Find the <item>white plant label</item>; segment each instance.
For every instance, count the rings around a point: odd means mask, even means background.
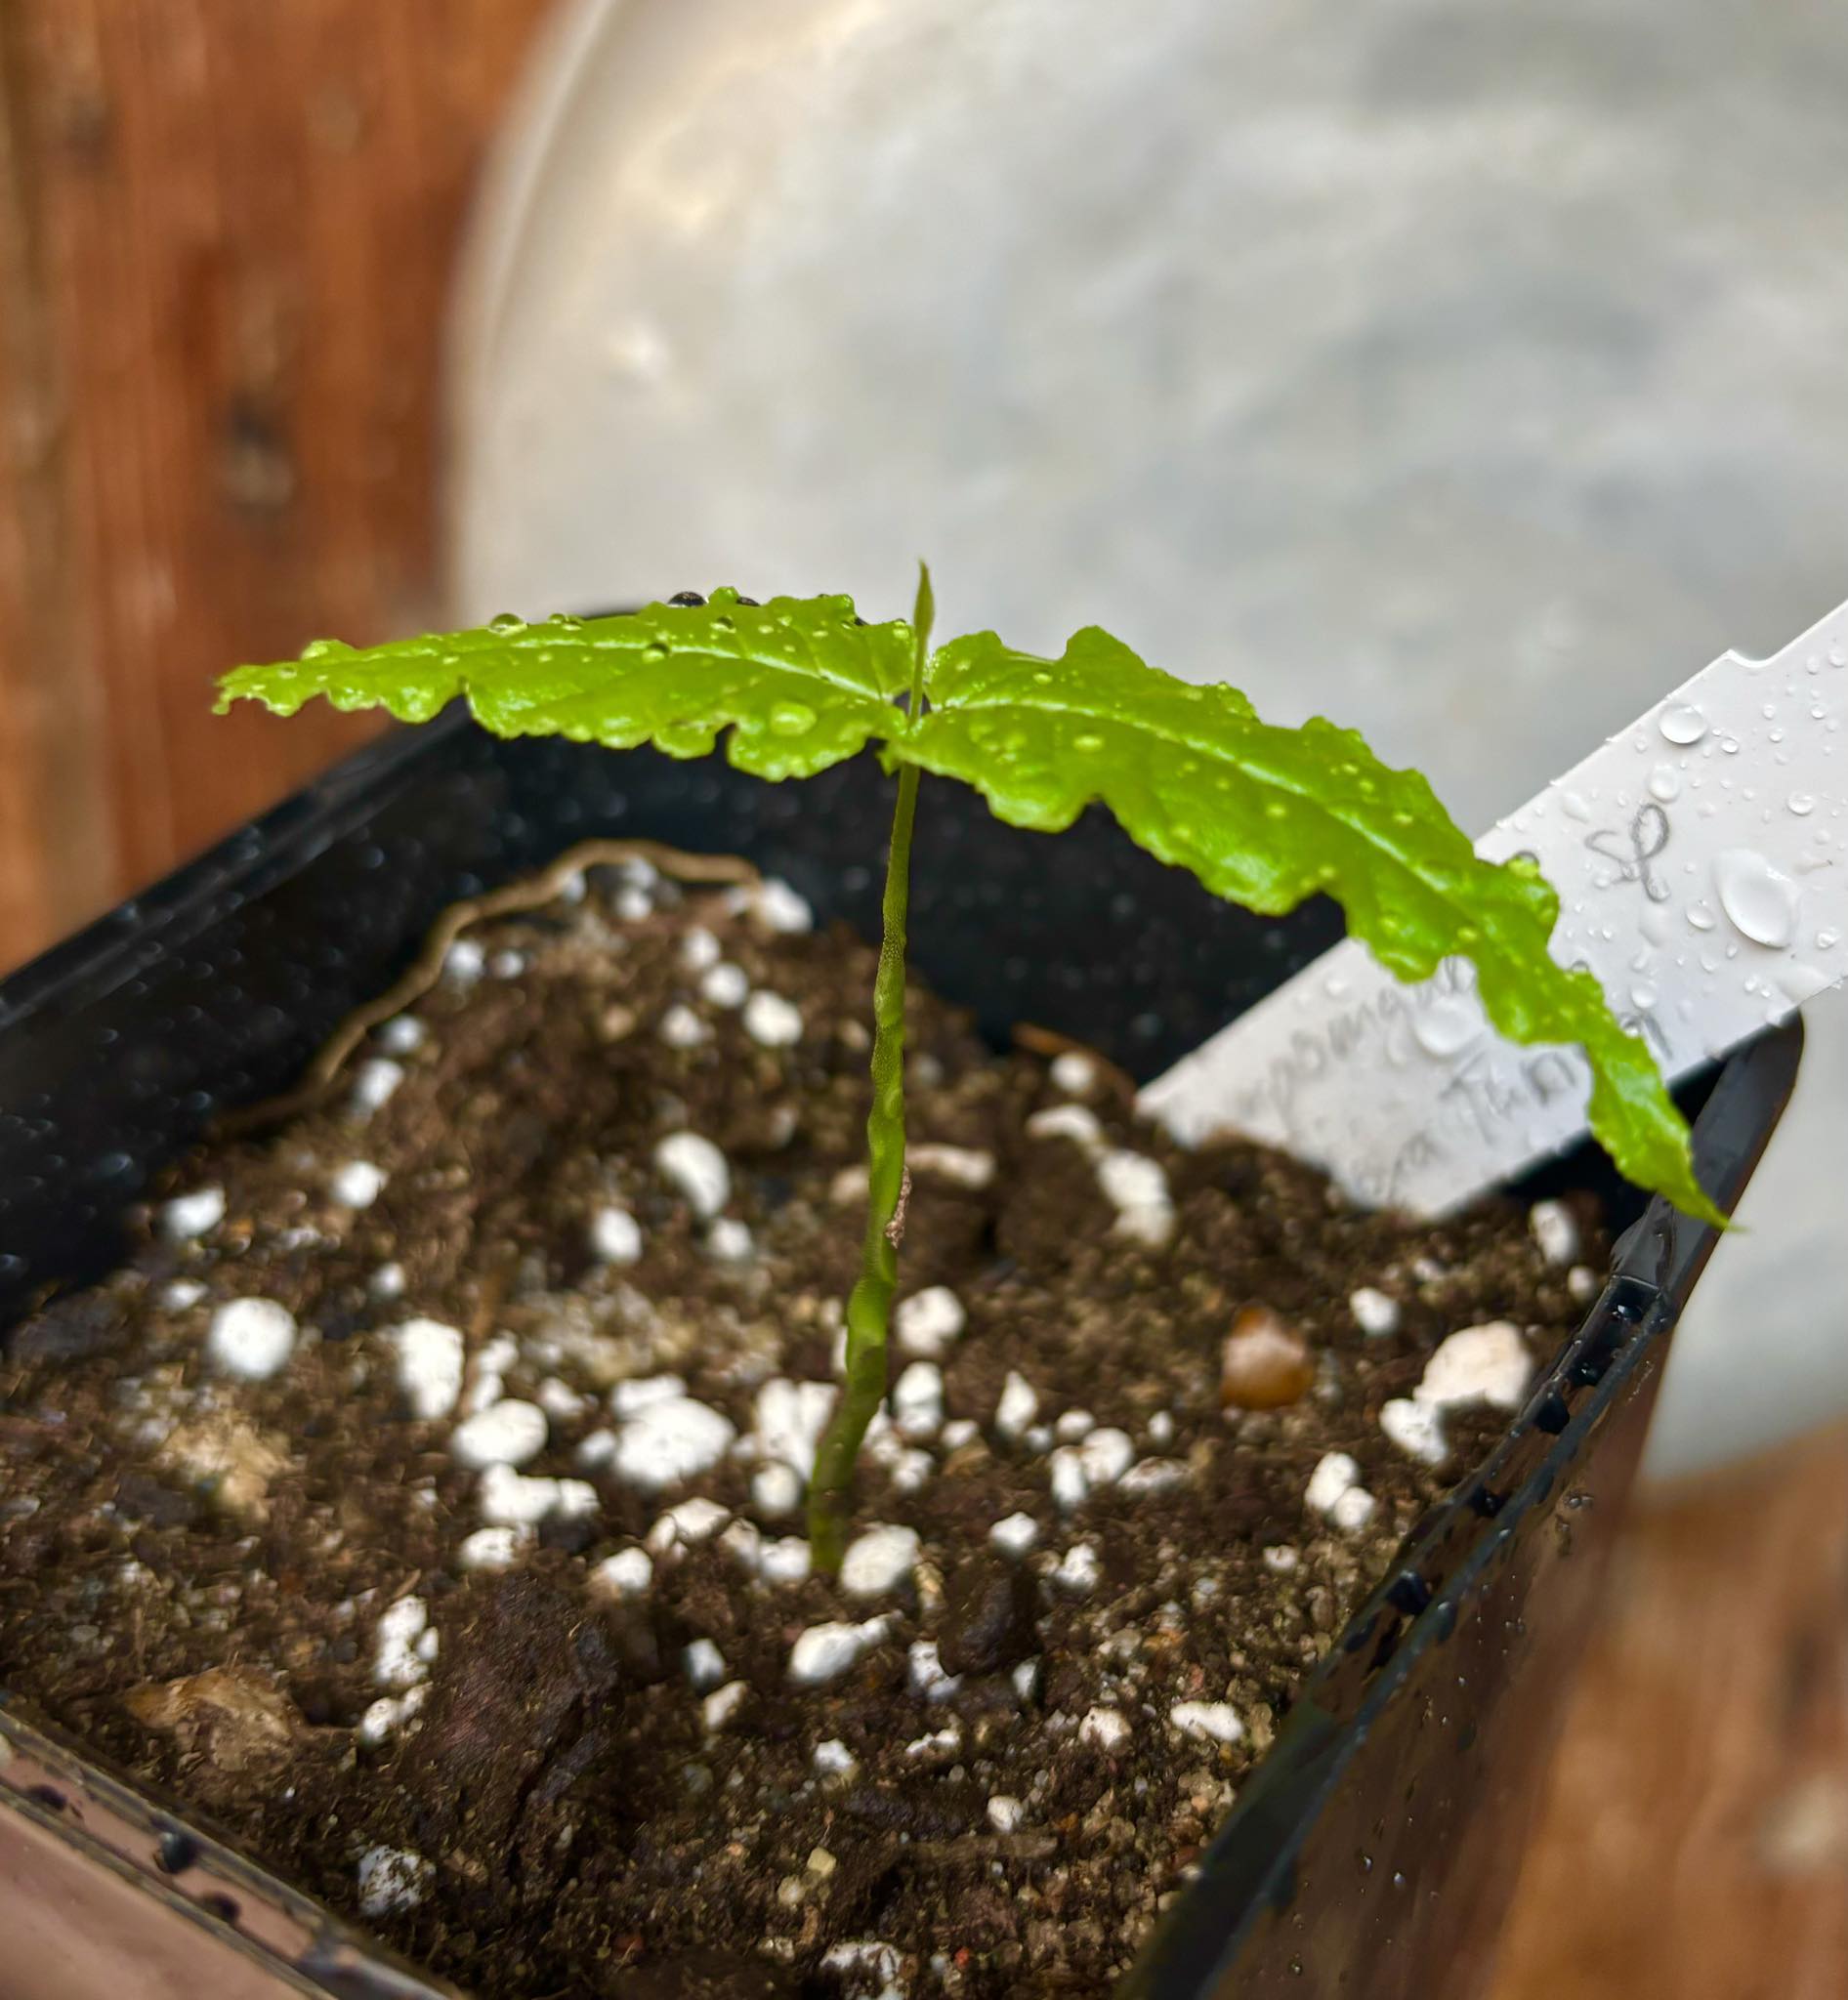
[[[1594,972],[1625,1024],[1646,1037],[1670,1080],[1698,1068],[1848,975],[1848,604],[1768,660],[1724,655],[1482,837],[1476,852],[1496,861],[1523,851],[1534,856],[1562,898],[1552,954]],[[1406,987],[1380,969],[1363,945],[1344,941],[1148,1086],[1141,1102],[1186,1144],[1234,1129],[1323,1165],[1358,1199],[1435,1216],[1578,1140],[1585,1131],[1589,1069],[1576,1047],[1516,1048],[1487,1026],[1467,961],[1448,960],[1431,981]]]

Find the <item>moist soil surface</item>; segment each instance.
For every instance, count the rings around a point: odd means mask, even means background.
[[[269,1136],[202,1149],[150,1211],[131,1266],[17,1329],[0,1379],[0,1685],[416,1961],[480,1996],[1103,1995],[1133,1957],[1314,1668],[1416,1518],[1477,1460],[1506,1415],[1485,1404],[1575,1326],[1603,1248],[1587,1219],[1490,1203],[1435,1227],[1350,1208],[1316,1172],[1242,1142],[1184,1153],[1135,1115],[1121,1079],[1088,1057],[992,1053],[953,1007],[910,993],[912,1168],[890,1404],[862,1460],[844,1577],[810,1575],[798,1495],[830,1383],[860,1235],[872,951],[849,935],[807,936],[788,894],[685,892],[631,863],[533,913],[472,933],[432,991],[369,1039],[322,1105]],[[1418,1401],[1428,1360],[1449,1335],[1499,1320],[1512,1326],[1451,1348]],[[1381,1430],[1387,1404],[1411,1413],[1415,1456]]]

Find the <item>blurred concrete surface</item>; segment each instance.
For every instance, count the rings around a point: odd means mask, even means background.
[[[1391,0],[1364,10],[1301,0],[1149,0],[1131,12],[1098,0],[579,0],[559,21],[498,166],[456,326],[449,557],[461,612],[541,611],[732,581],[762,590],[848,589],[879,613],[903,608],[916,553],[933,560],[945,629],[991,622],[1021,644],[1055,649],[1074,625],[1102,621],[1174,671],[1237,682],[1279,720],[1323,709],[1430,773],[1464,823],[1480,827],[1726,646],[1768,650],[1848,594],[1848,14],[1798,0],[1530,0],[1490,10],[1463,0]],[[1848,1404],[1841,1215],[1848,1011],[1835,995],[1814,1006],[1805,1088],[1680,1344],[1654,1442],[1656,1468],[1675,1472],[1755,1446]]]

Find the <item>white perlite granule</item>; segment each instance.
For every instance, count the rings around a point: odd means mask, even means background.
[[[465,1365],[464,1340],[460,1330],[433,1319],[417,1317],[391,1328],[386,1336],[396,1351],[396,1378],[412,1415],[427,1422],[449,1415],[460,1396]]]
[[[160,1212],[161,1231],[171,1240],[179,1241],[197,1237],[217,1226],[226,1213],[226,1196],[222,1187],[209,1186],[166,1202]]]
[[[919,1537],[913,1528],[881,1524],[871,1527],[849,1544],[841,1562],[840,1585],[851,1597],[882,1596],[908,1584],[919,1556]]]
[[[370,1848],[361,1855],[356,1870],[361,1914],[371,1919],[419,1906],[435,1872],[432,1862],[414,1852],[381,1847]]]
[[[690,1397],[678,1396],[650,1404],[623,1422],[617,1434],[611,1464],[614,1474],[626,1483],[656,1491],[703,1473],[721,1461],[736,1437],[734,1425],[723,1414]]]
[[[241,1381],[256,1382],[270,1379],[285,1365],[294,1350],[298,1326],[292,1313],[277,1302],[255,1297],[233,1300],[221,1307],[212,1315],[205,1342],[205,1358],[216,1371]]]
[[[913,1357],[940,1360],[948,1348],[961,1334],[966,1324],[966,1312],[955,1292],[946,1286],[936,1284],[899,1302],[893,1315],[894,1331],[901,1350]]]
[[[1371,1337],[1383,1337],[1397,1330],[1401,1317],[1399,1305],[1388,1294],[1372,1286],[1361,1286],[1350,1295],[1350,1309],[1356,1322],[1364,1333]]]
[[[532,1402],[507,1397],[465,1419],[450,1436],[450,1450],[461,1464],[480,1471],[491,1465],[518,1466],[525,1464],[545,1447],[550,1428],[544,1411]]]
[[[662,1139],[654,1149],[654,1162],[659,1173],[685,1197],[699,1221],[710,1221],[718,1215],[731,1196],[731,1174],[725,1155],[711,1141],[691,1132],[679,1132]]]
[[[336,1203],[355,1210],[362,1210],[371,1206],[383,1190],[388,1177],[376,1164],[363,1160],[355,1160],[346,1163],[338,1169],[329,1182],[329,1193]]]

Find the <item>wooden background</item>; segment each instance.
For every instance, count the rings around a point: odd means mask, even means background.
[[[287,652],[319,632],[359,640],[416,624],[434,610],[440,336],[447,281],[474,173],[546,0],[0,0],[0,965],[15,964],[322,767],[362,726],[316,712],[284,726],[249,712],[214,721],[209,683],[228,663]],[[1529,1863],[1492,2000],[1817,2000],[1848,1993],[1848,1432],[1639,1510],[1621,1552],[1609,1623],[1592,1651]]]

